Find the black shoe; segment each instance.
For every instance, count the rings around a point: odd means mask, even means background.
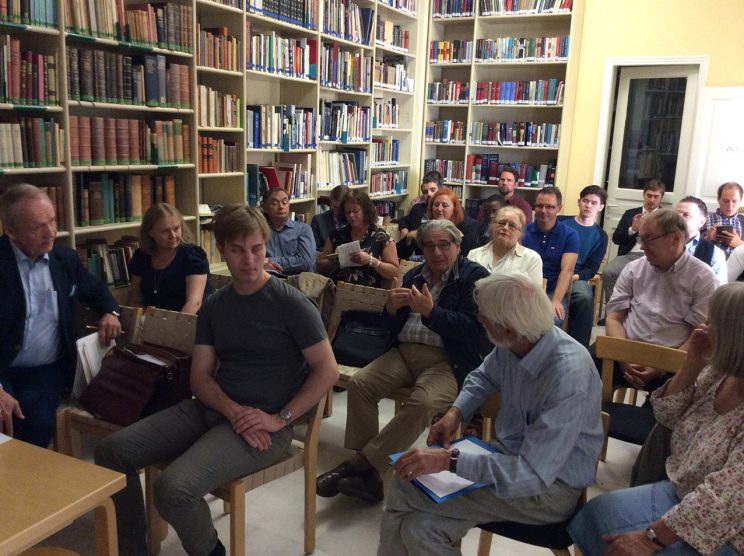
[[[382,501],[384,497],[383,490],[383,483],[378,473],[375,469],[371,469],[362,475],[342,478],[337,482],[337,490],[346,496],[355,497],[371,503],[378,503]]]
[[[602,318],[597,321],[597,326],[605,326],[606,324],[606,318]]]
[[[352,476],[354,470],[350,460],[346,460],[338,466],[327,472],[320,475],[316,478],[316,494],[323,497],[334,497],[339,493],[338,486],[339,479]]]
[[[219,539],[217,539],[217,543],[210,553],[209,556],[226,556],[226,550],[224,546]]]

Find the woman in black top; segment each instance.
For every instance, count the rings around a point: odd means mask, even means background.
[[[198,246],[192,243],[192,237],[179,211],[166,203],[156,203],[151,206],[143,217],[140,233],[139,249],[135,251],[129,264],[131,279],[131,290],[129,302],[132,306],[153,306],[164,309],[195,314],[201,305],[203,297],[210,294],[214,288],[208,283],[209,265],[205,252]]]

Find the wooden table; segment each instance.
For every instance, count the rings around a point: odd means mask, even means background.
[[[55,452],[12,439],[0,445],[0,555],[13,556],[31,547],[70,524],[74,520],[92,510],[95,512],[96,554],[100,556],[117,556],[118,552],[114,506],[110,496],[125,487],[125,475]]]

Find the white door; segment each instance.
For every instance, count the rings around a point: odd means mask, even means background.
[[[686,194],[698,72],[698,66],[646,66],[646,67],[621,67],[618,82],[610,156],[608,162],[608,199],[603,228],[611,235],[625,210],[642,205],[642,189],[650,179],[659,179],[667,186],[663,202],[664,206],[672,206]],[[610,258],[615,257],[617,246],[611,245]]]

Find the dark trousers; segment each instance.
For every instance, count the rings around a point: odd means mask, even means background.
[[[0,383],[5,391],[17,400],[25,419],[14,418],[13,424],[14,430],[14,438],[45,448],[49,446],[54,434],[56,423],[56,411],[59,405],[64,383],[65,368],[62,360],[47,365],[36,367],[12,367],[0,373]]]

